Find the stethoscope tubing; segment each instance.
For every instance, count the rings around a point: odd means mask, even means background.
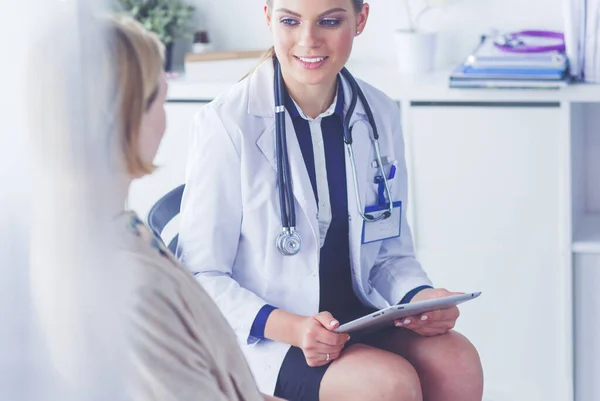
[[[553,51],[564,52],[566,49],[564,34],[559,32],[536,30],[525,30],[506,35],[514,38],[523,37],[532,37],[556,39],[560,40],[560,43],[554,45],[538,46],[529,46],[525,45],[519,46],[515,46],[508,44],[502,44],[494,42],[495,46],[503,51],[515,53],[536,53]]]
[[[278,180],[280,189],[279,193],[281,209],[281,219],[283,228],[295,229],[295,207],[293,199],[291,177],[288,157],[286,132],[285,115],[283,88],[283,80],[279,63],[276,61],[276,73],[277,85],[275,86],[276,98],[276,118],[278,127],[276,137],[276,146],[278,169]]]
[[[390,187],[383,164],[380,150],[378,133],[375,120],[366,98],[353,76],[347,69],[343,68],[341,73],[349,82],[352,94],[350,104],[343,121],[344,139],[351,163],[356,203],[360,215],[367,222],[373,222],[389,218],[393,211],[393,205]],[[279,61],[274,56],[274,89],[275,105],[276,143],[278,191],[279,195],[282,232],[277,240],[277,247],[282,254],[288,256],[294,255],[298,252],[301,245],[301,239],[295,228],[296,222],[295,206],[293,196],[291,175],[287,147],[284,98],[284,84]],[[377,161],[389,203],[385,212],[376,217],[363,211],[360,195],[356,161],[352,146],[352,129],[349,124],[359,98],[363,105],[373,134],[371,139],[374,145]],[[285,249],[286,238],[295,243],[297,247],[291,252]]]

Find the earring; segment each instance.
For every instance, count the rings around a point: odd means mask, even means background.
[[[358,29],[356,32],[357,35],[361,33],[360,32]]]

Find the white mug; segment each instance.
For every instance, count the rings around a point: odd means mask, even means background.
[[[402,30],[395,31],[396,57],[399,71],[402,73],[422,73],[432,71],[435,67],[436,41],[436,32],[425,32]]]

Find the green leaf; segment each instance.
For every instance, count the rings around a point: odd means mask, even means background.
[[[114,0],[114,11],[121,12],[130,15],[141,23],[147,29],[157,34],[161,41],[166,44],[170,43],[179,38],[192,38],[193,28],[191,24],[192,15],[195,9],[192,5],[185,4],[183,0]]]

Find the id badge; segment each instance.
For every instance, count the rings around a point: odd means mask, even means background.
[[[400,236],[401,232],[402,201],[397,201],[393,203],[393,210],[391,216],[382,220],[374,222],[363,221],[362,240],[362,244],[366,244]],[[365,212],[377,216],[388,210],[389,206],[385,204],[383,205],[366,206]]]

